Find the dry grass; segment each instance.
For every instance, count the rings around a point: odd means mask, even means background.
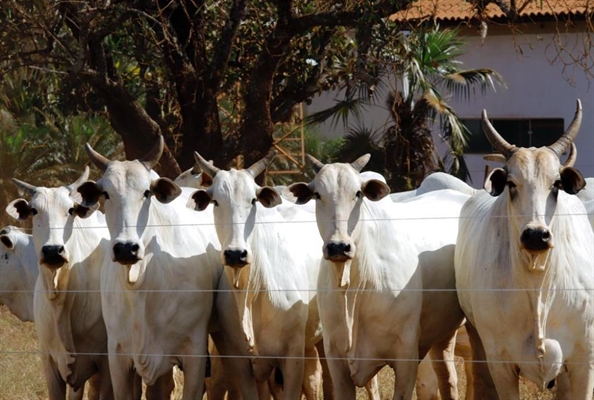
[[[47,392],[41,371],[40,362],[37,352],[37,339],[33,323],[23,323],[11,314],[6,307],[0,306],[0,400],[18,399],[22,400],[47,399]],[[540,393],[532,383],[522,380],[521,385],[522,399],[531,400],[548,400],[553,398],[553,392],[547,391]],[[391,399],[394,380],[394,375],[391,369],[386,367],[380,373],[379,378],[380,394],[382,399]],[[464,400],[465,379],[461,360],[457,365],[459,376],[459,386],[462,396],[460,400]],[[367,395],[363,389],[358,389],[357,400],[367,399]],[[181,398],[181,389],[177,387],[173,397],[176,400]],[[176,381],[180,382],[181,378],[176,376]]]

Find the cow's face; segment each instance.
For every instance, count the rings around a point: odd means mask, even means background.
[[[220,241],[222,250],[221,255],[223,264],[235,268],[240,268],[251,263],[252,259],[252,253],[248,240],[254,228],[258,202],[266,207],[272,207],[280,203],[280,195],[271,187],[259,187],[255,182],[253,177],[245,170],[233,170],[229,171],[219,170],[213,180],[212,185],[209,189],[196,192],[192,197],[197,209],[203,209],[205,202],[212,203],[217,233]]]
[[[146,160],[122,161],[109,161],[94,151],[87,144],[87,150],[93,163],[103,170],[104,174],[97,182],[89,181],[82,184],[73,196],[87,206],[95,206],[100,199],[104,199],[105,216],[111,238],[112,260],[126,266],[131,266],[144,258],[145,244],[142,239],[149,220],[149,212],[153,198],[163,203],[169,203],[181,194],[181,189],[172,181],[166,178],[158,178],[151,168],[160,157],[164,145],[161,137],[156,147],[151,151]]]
[[[144,258],[145,248],[142,238],[144,232],[147,228],[151,203],[154,197],[159,201],[166,203],[176,198],[181,192],[178,186],[168,179],[164,178],[156,178],[140,161],[116,161],[110,162],[103,175],[97,182],[86,182],[78,189],[82,196],[84,204],[91,204],[102,196],[104,200],[105,216],[111,239],[112,260],[123,265],[133,265]]]
[[[325,165],[317,164],[317,173],[313,181],[308,184],[298,183],[289,186],[284,193],[287,198],[291,200],[291,194],[295,198],[297,203],[305,203],[312,198],[316,200],[316,218],[320,234],[324,242],[323,249],[324,258],[332,262],[343,263],[353,258],[356,253],[356,246],[352,239],[352,235],[359,223],[360,213],[364,198],[373,201],[377,201],[389,194],[389,187],[383,182],[377,179],[363,180],[359,171],[369,159],[368,154],[351,164],[344,164],[338,163]]]
[[[256,172],[252,170],[253,166],[244,170],[220,170],[212,167],[209,167],[210,174],[205,170],[202,174],[208,179],[212,175],[212,183],[209,188],[196,191],[191,197],[188,206],[198,211],[206,209],[207,205],[212,203],[217,234],[221,245],[221,263],[236,270],[252,263],[252,251],[248,239],[251,235],[255,226],[258,204],[268,208],[273,207],[281,203],[280,195],[273,188],[265,186],[261,187],[255,183]],[[274,153],[259,161],[266,165],[272,160]],[[206,161],[198,155],[201,161]]]
[[[486,135],[491,142],[504,156],[505,168],[495,168],[487,178],[484,188],[494,196],[504,196],[507,207],[508,224],[511,231],[511,240],[516,242],[520,249],[529,255],[536,256],[553,248],[556,240],[551,229],[551,224],[556,211],[560,191],[576,195],[585,185],[585,180],[579,171],[572,167],[575,160],[575,146],[572,141],[578,131],[581,118],[581,108],[578,101],[578,111],[573,123],[563,137],[551,146],[538,148],[519,148],[509,144],[495,131],[486,118],[486,114],[482,115]],[[561,166],[559,155],[568,148],[572,149],[567,162]]]
[[[88,167],[78,181],[67,187],[49,188],[33,186],[17,180],[14,183],[31,196],[31,200],[19,199],[12,201],[7,207],[6,212],[20,222],[32,217],[33,238],[40,265],[54,270],[59,268],[69,261],[70,256],[66,244],[72,236],[74,219],[78,217],[87,217],[91,211],[73,201],[69,194],[71,190],[87,179],[89,174]]]

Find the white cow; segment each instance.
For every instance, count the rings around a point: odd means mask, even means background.
[[[486,192],[477,193],[463,206],[456,255],[456,278],[460,302],[468,320],[467,328],[479,372],[475,376],[475,394],[477,398],[519,399],[518,379],[520,374],[543,388],[560,373],[564,372],[559,389],[561,398],[591,400],[594,383],[594,299],[592,290],[594,279],[594,234],[588,222],[584,205],[575,195],[586,185],[582,175],[572,167],[575,157],[561,166],[559,157],[574,141],[581,123],[581,105],[578,100],[576,115],[565,134],[552,146],[537,148],[519,148],[506,142],[493,127],[483,110],[483,126],[486,136],[497,151],[506,157],[505,167],[492,170],[485,183]],[[488,370],[482,361],[488,360]]]
[[[417,196],[423,194],[433,191],[447,189],[451,189],[470,196],[476,192],[477,190],[455,176],[441,172],[435,172],[425,177],[417,189],[401,192],[393,193],[388,196],[395,202],[400,202],[412,199]]]
[[[38,265],[37,258],[33,242],[32,235],[27,234],[22,230],[13,226],[8,226],[0,229],[0,305],[6,305],[11,312],[20,320],[24,322],[33,321],[34,317],[33,308],[34,287],[38,276]]]
[[[359,172],[369,159],[367,154],[351,164],[323,164],[308,156],[317,173],[312,183],[291,184],[284,193],[285,197],[303,204],[315,197],[318,228],[324,242],[323,253],[325,259],[320,269],[318,284],[318,305],[324,331],[324,346],[334,385],[340,399],[355,399],[355,386],[363,386],[387,363],[397,372],[393,399],[406,399],[412,396],[418,362],[434,343],[444,349],[450,345],[450,340],[463,319],[454,290],[453,251],[457,223],[455,210],[448,217],[435,220],[422,218],[423,214],[413,214],[411,210],[395,213],[396,204],[389,199],[381,200],[389,194],[389,188],[378,179],[363,180]],[[434,291],[422,292],[430,282],[437,283]],[[456,387],[444,392],[444,396],[456,396]],[[394,218],[416,219],[408,224]],[[461,207],[461,201],[454,201],[455,208]],[[445,245],[440,242],[448,235]],[[448,208],[445,201],[441,209]]]
[[[105,198],[105,214],[111,237],[109,248],[113,260],[104,269],[101,280],[103,310],[109,337],[109,359],[116,399],[132,398],[134,369],[147,384],[147,396],[154,398],[166,398],[173,388],[172,367],[177,364],[184,373],[183,399],[195,399],[202,395],[205,376],[208,338],[207,331],[213,308],[214,292],[218,285],[222,270],[212,212],[196,213],[185,206],[193,189],[182,189],[167,178],[155,178],[151,171],[163,152],[164,143],[160,135],[158,142],[147,156],[139,160],[129,161],[110,161],[86,145],[91,160],[104,174],[96,183],[89,181],[80,186],[77,194],[85,205],[94,206],[101,197]]]
[[[99,277],[105,254],[107,230],[97,215],[89,216],[89,209],[74,202],[69,195],[71,191],[88,178],[89,171],[87,167],[78,181],[69,186],[54,188],[36,187],[14,179],[17,186],[32,200],[19,199],[12,201],[7,207],[8,214],[22,221],[32,216],[34,248],[40,267],[34,295],[34,321],[38,335],[43,370],[48,387],[50,399],[64,399],[66,395],[66,383],[78,392],[87,380],[97,373],[101,374],[101,398],[113,398],[107,356],[107,336],[102,315],[99,288]]]
[[[320,380],[315,343],[321,340],[321,328],[314,294],[320,260],[318,250],[323,243],[307,224],[291,224],[274,207],[282,202],[280,196],[274,188],[266,186],[260,188],[253,179],[264,171],[276,153],[272,153],[245,170],[218,170],[195,152],[197,162],[206,176],[212,177],[212,187],[194,192],[188,206],[199,211],[205,210],[209,204],[214,203],[214,219],[221,246],[221,261],[228,279],[232,282],[234,299],[240,312],[236,326],[243,332],[243,342],[249,347],[255,379],[263,383],[267,382],[274,368],[279,368],[283,377],[283,399],[301,399],[302,386],[307,399],[317,400]]]

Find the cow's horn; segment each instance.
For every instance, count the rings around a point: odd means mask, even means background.
[[[212,178],[214,178],[214,177],[219,170],[219,169],[212,164],[212,162],[210,162],[203,158],[198,152],[194,152],[194,156],[196,163],[197,166],[204,172]]]
[[[83,172],[77,180],[73,183],[67,186],[67,188],[70,192],[79,186],[83,183],[88,180],[90,172],[89,166],[85,166],[85,168]]]
[[[488,154],[483,156],[483,159],[489,161],[497,162],[505,164],[506,162],[507,161],[505,156],[501,154],[495,153],[491,154]]]
[[[271,150],[266,156],[257,162],[250,166],[247,170],[253,177],[256,177],[262,173],[268,166],[272,161],[278,152],[275,150]]]
[[[139,160],[149,170],[153,168],[157,163],[161,157],[164,149],[164,140],[162,135],[159,135],[157,143],[153,147],[149,153]]]
[[[358,159],[351,163],[352,167],[359,172],[365,167],[369,161],[371,156],[368,152],[367,154],[364,155],[359,157]]]
[[[577,149],[575,143],[572,142],[570,146],[569,154],[567,159],[563,165],[563,167],[573,167],[577,159]]]
[[[106,170],[110,162],[111,161],[94,150],[92,148],[89,143],[86,143],[85,148],[90,159],[93,164],[102,171]]]
[[[568,149],[570,145],[575,139],[580,129],[582,118],[582,110],[581,101],[577,99],[576,111],[573,119],[571,123],[565,133],[553,144],[548,147],[552,150],[559,156],[563,153]]]
[[[33,196],[37,189],[36,187],[28,183],[19,180],[15,178],[12,178],[12,180],[17,187],[19,191],[21,191],[24,196]]]
[[[508,143],[495,129],[488,119],[486,110],[483,109],[482,116],[482,122],[483,128],[485,135],[489,141],[498,152],[502,154],[507,158],[514,152],[517,150],[516,146]]]
[[[317,174],[324,166],[324,164],[312,156],[308,154],[306,154],[306,158],[309,163],[312,167]]]

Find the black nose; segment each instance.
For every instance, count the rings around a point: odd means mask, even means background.
[[[139,261],[138,254],[139,246],[137,243],[129,242],[123,243],[116,243],[113,248],[114,255],[114,259],[121,264],[128,265],[134,264]]]
[[[523,245],[526,250],[535,251],[541,251],[549,249],[551,246],[551,234],[548,229],[540,228],[526,228],[522,233],[521,237],[521,241]]]
[[[64,255],[65,250],[63,245],[47,245],[42,247],[41,251],[42,255],[41,263],[45,265],[50,268],[60,268],[66,261]]]
[[[341,242],[332,242],[327,245],[327,254],[329,259],[335,260],[339,260],[343,261],[347,259],[352,258],[348,254],[351,250],[351,245],[347,243]]]
[[[228,249],[224,251],[225,264],[229,266],[236,267],[244,267],[247,263],[247,254],[248,256],[247,250],[230,250]]]

